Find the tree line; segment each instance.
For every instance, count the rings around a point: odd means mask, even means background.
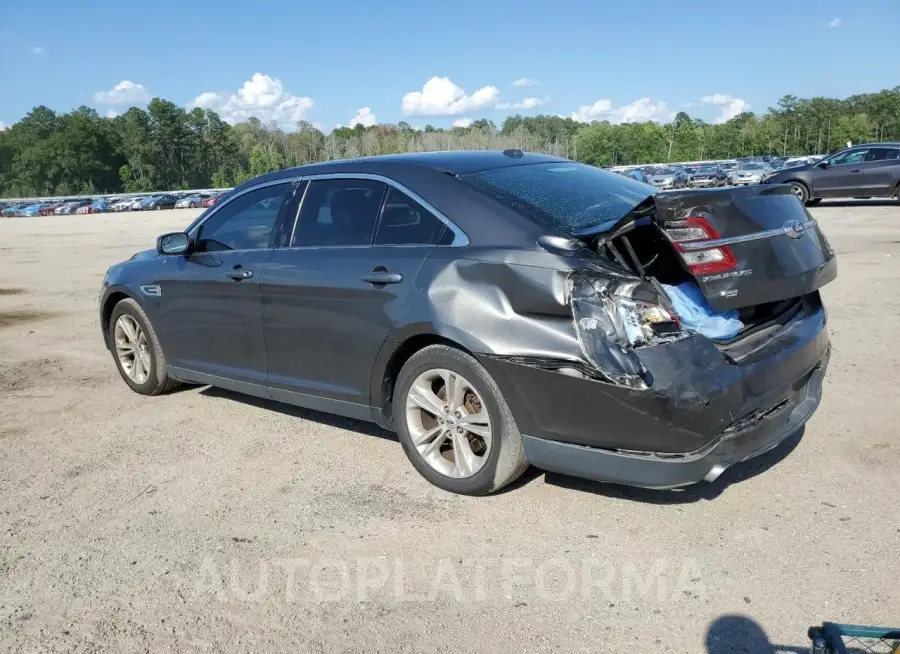
[[[466,127],[416,129],[406,122],[339,128],[326,135],[305,120],[289,132],[253,119],[231,126],[214,111],[197,108],[188,110],[164,99],[154,98],[145,109],[136,107],[110,119],[85,106],[61,114],[40,105],[0,134],[0,197],[89,194],[211,187],[224,188],[265,172],[312,162],[370,155],[437,150],[514,148],[557,155],[600,166],[730,158],[768,154],[820,154],[844,148],[848,142],[900,141],[900,88],[838,99],[783,97],[763,114],[748,112],[714,125],[680,111],[671,122],[612,124],[603,120],[587,124],[555,115],[509,116],[499,126],[487,119],[476,120]]]

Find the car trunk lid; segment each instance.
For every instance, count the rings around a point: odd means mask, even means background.
[[[662,231],[712,308],[721,311],[750,307],[800,297],[817,290],[837,276],[834,253],[816,222],[790,191],[788,186],[760,185],[751,187],[677,191],[654,196],[655,209],[652,220]]]

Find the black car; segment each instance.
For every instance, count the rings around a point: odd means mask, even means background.
[[[467,494],[486,494],[513,481],[529,464],[547,470],[630,485],[669,488],[715,478],[728,466],[770,449],[803,425],[818,405],[830,344],[818,289],[837,275],[835,257],[822,232],[786,186],[685,190],[661,193],[636,180],[564,159],[515,151],[406,154],[313,164],[269,174],[244,182],[182,231],[161,236],[156,246],[108,269],[100,297],[101,332],[125,383],[138,393],[156,396],[184,382],[205,384],[375,423],[396,431],[409,460],[424,477],[441,488]],[[715,311],[733,310],[744,326],[733,338],[715,340],[683,325],[662,285],[693,284]]]
[[[807,204],[815,204],[825,198],[850,197],[892,197],[900,200],[900,143],[874,143],[851,147],[829,156],[815,163],[785,168],[768,177],[765,182],[771,184],[789,184],[793,192],[800,201]]]
[[[724,170],[717,164],[702,164],[694,168],[689,174],[688,181],[688,186],[692,188],[724,186],[728,184],[728,177]]]
[[[168,194],[164,195],[156,196],[142,206],[144,210],[153,210],[170,209],[174,208],[179,198],[174,195]]]

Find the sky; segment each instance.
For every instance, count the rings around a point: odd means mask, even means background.
[[[642,0],[622,3],[579,0],[460,0],[450,3],[427,0],[307,0],[252,2],[193,0],[133,2],[118,0],[4,0],[0,5],[0,130],[40,104],[62,112],[85,104],[105,115],[115,115],[158,96],[188,107],[213,108],[232,124],[252,116],[289,128],[304,119],[327,131],[343,125],[407,122],[416,127],[461,125],[485,117],[500,125],[508,115],[554,114],[582,121],[669,121],[680,110],[713,123],[744,111],[763,112],[783,95],[840,97],[898,86],[897,27],[900,23],[900,0],[756,0],[744,2]]]

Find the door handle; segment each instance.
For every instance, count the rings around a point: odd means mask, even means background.
[[[859,173],[862,171],[859,169],[852,169],[854,170],[850,170],[849,173],[854,174]]]
[[[384,269],[376,269],[360,278],[364,281],[375,286],[382,286],[386,284],[394,284],[402,282],[403,276],[398,273],[392,273]]]
[[[233,270],[225,273],[225,276],[235,281],[243,281],[241,280],[252,278],[253,274],[251,270],[245,270],[240,266],[235,266]]]

